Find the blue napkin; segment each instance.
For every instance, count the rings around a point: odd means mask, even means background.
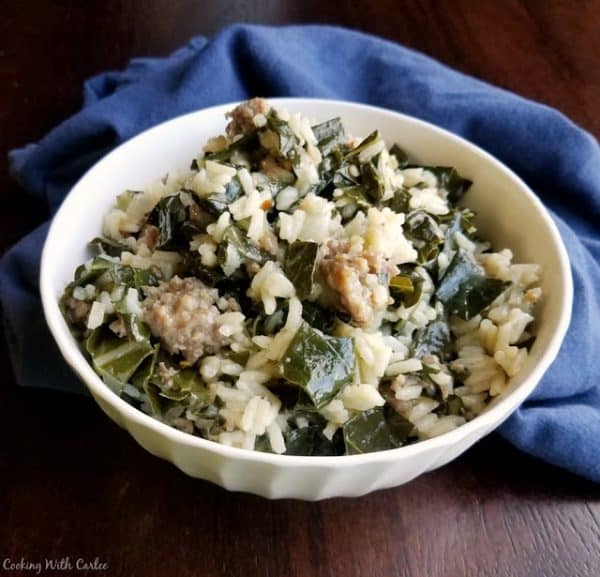
[[[396,110],[433,122],[469,139],[505,162],[533,188],[552,212],[571,256],[575,288],[575,305],[571,327],[558,358],[528,401],[501,427],[501,433],[518,448],[600,483],[600,291],[600,152],[597,141],[558,112],[456,72],[427,57],[387,41],[356,32],[331,27],[299,26],[280,28],[232,25],[211,39],[197,38],[166,59],[134,59],[125,71],[104,73],[85,82],[85,100],[82,110],[49,133],[40,142],[10,153],[12,172],[36,202],[47,203],[50,216],[82,173],[112,148],[154,124],[203,107],[254,96],[310,96],[358,101]],[[0,295],[16,378],[21,385],[82,391],[82,387],[64,364],[44,323],[38,292],[39,256],[47,230],[47,223],[22,240],[6,254],[0,265]]]

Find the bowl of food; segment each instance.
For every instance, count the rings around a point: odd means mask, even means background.
[[[52,221],[42,258],[40,285],[46,320],[62,354],[106,414],[127,431],[150,453],[170,461],[190,476],[267,497],[315,499],[357,495],[406,482],[453,459],[500,424],[528,397],[558,352],[570,319],[572,288],[568,257],[556,227],[539,200],[514,173],[481,149],[438,127],[405,115],[356,103],[296,98],[223,105],[184,115],[148,130],[115,149],[88,171],[70,192]]]

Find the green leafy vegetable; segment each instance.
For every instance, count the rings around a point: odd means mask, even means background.
[[[333,177],[333,183],[336,188],[343,188],[355,185],[361,186],[360,181],[360,176],[352,176],[354,171],[358,175],[360,175],[359,165],[355,163],[347,162],[340,167],[335,173]]]
[[[182,244],[180,229],[187,219],[187,211],[178,194],[162,198],[151,215],[151,218],[156,220],[156,223],[159,230],[159,235],[156,244],[156,249],[163,249],[176,248]]]
[[[461,415],[465,413],[465,408],[461,398],[455,395],[449,395],[440,405],[436,410],[436,413],[443,415]]]
[[[465,320],[469,320],[478,314],[498,297],[511,283],[486,277],[482,268],[473,262],[463,251],[459,250],[446,270],[436,291],[437,298],[446,305],[447,313],[456,315]]]
[[[145,393],[148,399],[152,415],[157,416],[162,415],[162,404],[158,394],[157,388],[150,383],[150,379],[153,373],[159,352],[159,345],[155,345],[153,353],[145,358],[131,378],[132,385]]]
[[[288,416],[288,423],[292,429],[299,427],[298,420],[303,419],[308,425],[315,426],[321,429],[326,426],[327,422],[325,418],[321,415],[309,396],[304,390],[295,388],[293,389],[288,388],[288,391],[293,391],[293,395],[289,398],[287,403],[284,402],[286,399],[281,400],[289,407]]]
[[[160,350],[153,373],[149,380],[157,389],[161,397],[175,401],[190,400],[189,409],[200,410],[214,401],[214,395],[205,385],[196,367],[182,367],[169,355]]]
[[[220,417],[214,393],[203,383],[197,369],[192,367],[181,368],[169,355],[159,350],[157,346],[152,357],[146,359],[132,379],[132,383],[139,388],[143,388],[149,400],[153,416],[162,416],[168,411],[169,407],[177,406],[177,403],[185,403],[186,414],[193,418],[195,426],[207,437],[213,429],[220,425]]]
[[[131,378],[132,385],[147,393],[147,386],[153,373],[159,351],[159,345],[155,345],[152,354],[145,358]]]
[[[388,207],[393,211],[397,213],[408,213],[410,209],[409,205],[411,196],[409,192],[403,189],[395,190],[393,197],[384,204]]]
[[[202,259],[200,254],[196,252],[186,252],[184,255],[183,261],[180,267],[179,274],[183,276],[192,276],[197,278],[212,289],[227,278],[219,267],[209,268],[202,264]]]
[[[244,263],[249,261],[263,265],[270,256],[254,244],[237,225],[231,225],[225,230],[222,241],[219,245],[217,255],[223,271],[226,276],[230,276]]]
[[[113,265],[107,272],[106,282],[102,284],[102,288],[113,288],[116,286],[123,286],[129,288],[135,288],[138,290],[143,286],[154,286],[158,284],[158,278],[149,270],[138,269],[130,266],[120,265]]]
[[[367,196],[365,189],[362,185],[351,185],[337,189],[343,191],[339,199],[345,198],[355,205],[359,208],[368,209],[373,205],[371,201],[367,198]]]
[[[373,204],[378,203],[381,199],[384,193],[384,184],[376,168],[371,161],[362,166],[362,183],[366,194]]]
[[[77,268],[74,276],[74,280],[67,288],[68,291],[77,286],[84,286],[88,284],[93,284],[100,276],[111,268],[121,266],[115,263],[114,259],[109,259],[102,255],[99,255],[92,260],[88,265],[81,265]]]
[[[420,297],[423,279],[411,269],[410,272],[402,273],[390,279],[389,284],[390,295],[392,296],[397,304],[402,304],[407,308],[412,306],[417,303]]]
[[[319,244],[311,242],[296,241],[289,246],[287,250],[284,266],[285,273],[296,289],[296,293],[299,299],[304,299],[309,298],[312,293],[314,284],[314,277],[316,265],[316,258]]]
[[[269,453],[273,453],[271,446],[270,441],[267,434],[263,434],[255,438],[254,450],[260,452]]]
[[[225,192],[215,192],[208,194],[210,195],[200,197],[194,193],[194,195],[199,206],[210,214],[217,218],[226,210],[229,205],[243,195],[243,191],[238,177],[234,176],[225,187]]]
[[[355,164],[356,158],[351,158],[350,161],[346,162],[334,173],[332,181],[335,188],[340,191],[339,197],[336,192],[336,201],[347,201],[342,210],[342,216],[345,221],[353,217],[357,209],[360,208],[367,210],[375,204],[380,199],[383,194],[383,183],[372,163],[367,163],[363,165]]]
[[[364,139],[354,148],[347,153],[344,157],[344,162],[348,162],[357,158],[360,154],[362,152],[377,141],[380,137],[379,133],[376,129]]]
[[[343,427],[343,433],[347,454],[357,454],[392,449],[402,446],[407,440],[413,428],[412,423],[402,417],[387,405],[383,407],[377,407],[359,413],[346,422]]]
[[[226,149],[218,152],[212,152],[206,153],[205,157],[207,160],[211,160],[219,162],[227,162],[231,163],[233,156],[237,153],[247,155],[250,159],[255,155],[257,150],[260,149],[258,133],[256,130],[245,135],[229,145]]]
[[[130,266],[122,265],[111,257],[104,255],[99,255],[86,265],[82,265],[78,267],[75,273],[74,279],[67,287],[65,291],[65,295],[70,295],[75,287],[91,284],[95,284],[99,289],[109,291],[117,286],[121,286],[138,289],[142,286],[154,285],[158,284],[157,278],[151,271],[139,269]]]
[[[300,455],[323,456],[343,455],[345,451],[342,431],[338,430],[331,440],[323,436],[323,430],[327,424],[326,420],[318,411],[310,399],[304,392],[300,390],[295,404],[288,413],[288,429],[285,434],[286,440],[286,454],[293,455]],[[299,426],[300,420],[305,421]]]
[[[129,246],[123,243],[103,237],[97,237],[89,243],[90,248],[99,255],[107,255],[111,257],[121,257],[122,252],[132,250]]]
[[[444,242],[445,236],[441,228],[432,217],[423,211],[413,211],[407,217],[404,226],[404,234],[413,244],[418,251],[419,257],[419,262],[423,264],[431,261],[439,255],[440,247]]]
[[[269,335],[273,335],[279,331],[284,326],[286,314],[283,309],[279,309],[270,315],[264,318],[262,329],[260,334]]]
[[[149,341],[151,333],[149,327],[134,314],[125,313],[120,315],[126,331],[128,339],[139,342],[145,341]]]
[[[415,288],[411,278],[409,275],[397,275],[390,280],[390,291],[398,292],[402,294],[407,294],[411,295],[415,290]]]
[[[354,371],[355,361],[352,339],[345,337],[331,337],[303,322],[284,354],[280,366],[281,374],[285,380],[302,388],[308,395],[317,408],[322,408],[336,395],[343,386],[351,382]]]
[[[447,228],[445,234],[445,241],[443,251],[448,252],[452,250],[457,246],[454,237],[456,232],[461,232],[468,237],[473,237],[476,231],[476,228],[472,221],[475,215],[471,210],[467,209],[456,210],[448,214],[438,217],[440,220],[447,219]]]
[[[344,454],[344,443],[343,434],[341,430],[336,431],[331,441],[322,434],[322,428],[312,425],[306,427],[293,429],[288,433],[286,440],[286,455],[293,455],[318,456],[338,456]]]
[[[159,386],[161,396],[171,400],[183,401],[191,392],[193,386],[198,390],[204,387],[199,375],[197,369],[188,367],[178,370],[174,376],[170,379],[168,384],[163,381],[160,386],[154,380],[153,382]],[[209,394],[207,389],[206,395]]]
[[[340,118],[337,117],[312,127],[313,133],[318,143],[318,147],[323,157],[330,155],[331,153],[341,145],[345,143],[346,137],[342,123]]]
[[[206,406],[199,411],[194,411],[194,426],[204,438],[212,439],[215,440],[216,435],[223,430],[223,426],[226,420],[219,414],[220,406],[217,399],[211,404]]]
[[[339,186],[346,186],[349,182],[345,182],[341,185],[335,183],[334,180],[339,180],[340,176],[336,172],[345,170],[343,163],[343,158],[348,150],[346,143],[346,138],[343,127],[339,118],[335,118],[321,124],[312,127],[315,136],[317,140],[317,145],[321,153],[322,159],[319,165],[319,181],[311,188],[314,193],[329,197],[334,188]]]
[[[432,322],[425,327],[417,332],[414,342],[413,349],[413,356],[419,358],[428,354],[436,354],[444,363],[452,358],[453,350],[450,331],[447,322],[441,319]]]
[[[437,178],[439,187],[445,189],[448,194],[448,200],[452,203],[457,203],[471,186],[473,182],[460,176],[456,169],[452,167],[431,166],[422,168],[433,173]]]
[[[333,154],[324,158],[323,158],[318,168],[319,175],[319,179],[317,183],[313,184],[311,191],[316,194],[329,198],[331,198],[331,194],[334,189],[333,180],[336,171],[339,165],[339,159]]]
[[[302,317],[305,321],[314,328],[326,333],[330,333],[333,329],[335,325],[336,319],[335,313],[331,309],[327,309],[322,307],[316,303],[309,301],[303,303]]]
[[[408,165],[408,154],[396,143],[392,145],[389,151],[390,155],[395,156],[398,163],[398,168],[403,169]]]
[[[288,308],[287,303],[282,303],[271,315],[266,315],[262,314],[262,308],[257,314],[255,318],[247,321],[248,330],[253,336],[260,335],[265,335],[270,336],[278,332],[282,328],[285,323]]]
[[[281,156],[295,163],[299,160],[299,155],[300,141],[286,121],[280,119],[275,109],[271,109],[267,115],[267,127],[276,133],[279,139],[279,149],[278,151]]]
[[[446,215],[438,217],[441,223],[446,225],[445,236],[443,245],[440,252],[446,255],[449,261],[452,261],[455,251],[459,249],[455,236],[458,231],[469,237],[475,233],[476,229],[472,222],[474,214],[471,210],[467,209],[455,210]],[[434,276],[437,282],[439,275],[439,269],[437,261],[433,265],[428,267],[430,273]]]
[[[148,340],[137,341],[120,338],[104,327],[100,327],[92,332],[86,342],[86,349],[90,356],[95,370],[101,375],[103,379],[116,393],[120,395],[125,385],[145,359],[153,353],[154,349]]]

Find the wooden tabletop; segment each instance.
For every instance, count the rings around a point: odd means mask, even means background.
[[[319,503],[272,501],[230,492],[191,478],[145,452],[88,398],[17,388],[11,375],[5,345],[0,356],[5,376],[0,393],[0,575],[36,575],[26,564],[42,562],[41,574],[173,576],[294,576],[303,577],[476,576],[547,577],[600,576],[600,489],[593,485],[517,451],[497,436],[488,437],[456,461],[409,484],[356,499],[335,499]],[[0,144],[2,152],[37,139],[80,106],[82,80],[105,69],[123,67],[132,56],[165,55],[197,34],[210,35],[231,21],[277,24],[307,22],[335,23],[369,31],[423,51],[458,69],[559,109],[598,137],[600,132],[600,1],[410,1],[236,0],[205,2],[174,0],[88,1],[84,2],[14,2],[3,5],[0,27]],[[9,176],[4,162],[0,170],[0,249],[4,250],[45,216],[45,207],[33,205]],[[45,571],[45,559],[58,561],[68,557],[72,570]],[[96,569],[76,571],[78,561],[95,564]]]

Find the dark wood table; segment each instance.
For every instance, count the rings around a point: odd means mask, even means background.
[[[107,570],[87,571],[91,575],[308,576],[570,576],[600,576],[600,492],[598,487],[521,453],[496,436],[489,437],[453,463],[403,486],[357,499],[336,499],[318,503],[266,500],[221,489],[186,477],[172,466],[149,455],[102,414],[91,399],[16,387],[4,345],[1,358],[5,376],[0,392],[0,573],[32,575],[36,572],[9,569],[11,564],[69,557],[107,565]],[[598,137],[600,133],[600,1],[409,1],[246,1],[200,2],[176,0],[114,1],[4,2],[0,24],[0,146],[3,152],[36,139],[79,107],[83,79],[104,69],[123,67],[131,56],[165,55],[196,34],[210,35],[231,20],[267,23],[314,22],[336,23],[373,32],[425,52],[454,67],[560,109]],[[3,250],[44,217],[45,208],[33,206],[18,185],[10,180],[5,162],[0,170],[0,246]]]

